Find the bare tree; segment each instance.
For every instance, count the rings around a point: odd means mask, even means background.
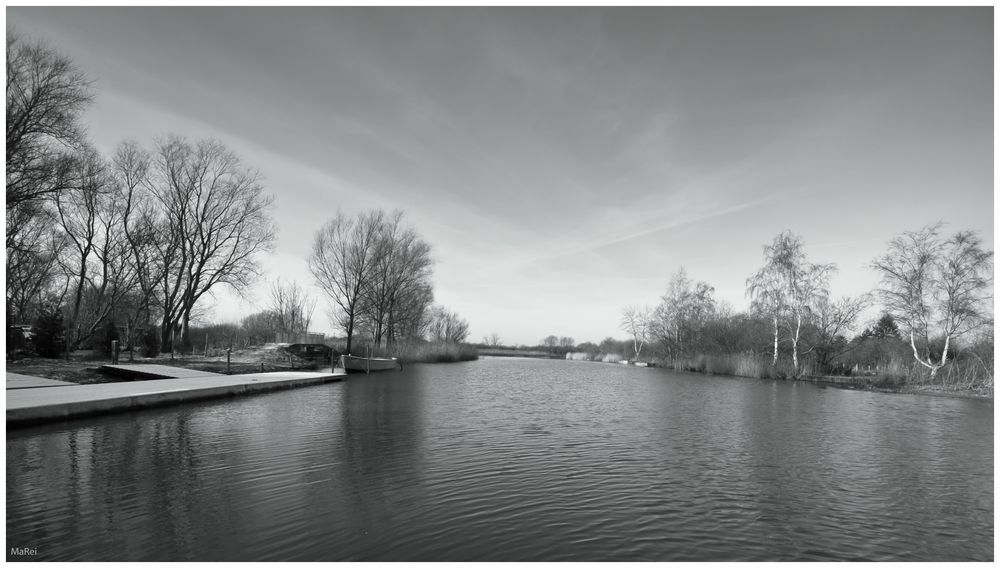
[[[78,175],[79,186],[67,189],[53,196],[59,225],[65,235],[68,244],[61,258],[70,296],[67,308],[68,343],[72,347],[77,347],[90,338],[106,322],[115,320],[115,310],[123,296],[134,287],[136,275],[127,240],[121,229],[125,221],[123,207],[106,163],[93,151],[81,156]]]
[[[385,338],[387,344],[397,336],[396,313],[406,309],[401,303],[404,299],[418,297],[406,292],[415,288],[430,284],[432,263],[430,245],[420,239],[415,230],[404,225],[402,211],[395,211],[383,217],[375,247],[373,261],[365,279],[363,308],[362,313],[370,323],[377,348]]]
[[[135,274],[135,285],[128,295],[128,300],[123,307],[128,331],[127,341],[131,345],[134,331],[152,324],[157,304],[157,284],[162,280],[165,267],[157,250],[157,241],[166,230],[166,225],[161,219],[161,214],[156,208],[156,203],[149,191],[151,156],[136,141],[125,141],[117,147],[111,163],[111,170],[116,182],[114,199],[122,206],[122,222],[119,228],[125,239]]]
[[[76,184],[77,154],[85,145],[79,117],[92,99],[88,81],[67,58],[40,42],[27,40],[14,30],[8,28],[6,63],[6,104],[7,120],[6,143],[6,264],[7,286],[8,313],[17,318],[27,318],[42,300],[42,295],[54,290],[57,260],[62,253],[63,241],[58,232],[50,229],[53,222],[52,211],[47,202],[52,196]]]
[[[803,323],[807,321],[817,303],[829,297],[828,282],[830,275],[837,268],[832,264],[812,264],[806,259],[801,238],[786,230],[778,235],[771,244],[764,247],[765,266],[747,280],[747,293],[753,300],[754,305],[774,319],[774,351],[773,364],[777,362],[778,330],[779,319],[784,315],[792,346],[793,366],[797,374],[799,370],[799,356],[798,349]]]
[[[845,351],[848,345],[845,335],[853,330],[860,316],[871,303],[871,298],[867,293],[856,297],[843,297],[835,301],[831,301],[825,296],[818,299],[815,305],[811,320],[815,330],[815,339],[808,348],[802,351],[802,356],[812,353],[816,354],[820,368],[825,368],[829,365],[832,358]]]
[[[684,353],[695,347],[704,324],[716,313],[716,303],[714,297],[714,287],[703,281],[693,282],[682,267],[674,275],[669,283],[667,293],[661,298],[661,302],[651,315],[649,332],[651,337],[656,337],[667,348],[668,352],[676,354]]]
[[[46,209],[39,214],[32,214],[21,222],[17,240],[7,248],[6,263],[6,297],[8,313],[14,319],[7,324],[32,321],[38,314],[37,310],[42,304],[47,293],[56,288],[57,278],[61,273],[59,264],[66,242],[65,236],[54,227],[59,223],[50,211]],[[8,209],[8,227],[11,213]]]
[[[469,323],[463,319],[456,313],[452,312],[441,306],[435,306],[431,311],[431,321],[429,325],[429,337],[431,341],[445,342],[450,343],[459,343],[463,341],[467,338],[468,334]]]
[[[960,231],[946,239],[941,236],[942,223],[937,223],[916,231],[906,232],[890,241],[888,253],[872,262],[883,279],[879,292],[885,307],[903,326],[909,336],[914,359],[929,370],[932,378],[948,361],[948,350],[952,341],[981,327],[991,320],[989,310],[992,286],[993,252],[983,249],[980,237],[972,231]],[[931,341],[936,337],[944,338],[944,346],[938,358],[931,350]]]
[[[620,328],[628,333],[632,336],[635,359],[638,359],[642,348],[649,338],[650,324],[652,316],[652,310],[648,307],[643,307],[629,306],[624,309]]]
[[[275,228],[269,212],[274,197],[264,193],[259,172],[244,167],[236,155],[214,139],[192,143],[180,137],[171,136],[157,144],[151,178],[151,190],[163,216],[159,224],[163,233],[157,242],[160,261],[164,263],[158,286],[162,312],[161,345],[165,350],[171,346],[173,330],[180,330],[182,343],[187,347],[191,315],[199,300],[217,286],[228,285],[240,294],[259,273],[258,254],[270,250],[275,236]]]
[[[89,82],[70,60],[40,42],[28,41],[12,30],[8,29],[7,39],[6,78],[7,129],[6,140],[6,205],[9,210],[25,203],[43,198],[69,187],[75,152],[83,148],[83,130],[79,123],[79,117],[92,99]]]
[[[316,300],[307,294],[304,289],[294,282],[284,283],[279,277],[272,285],[270,290],[271,296],[270,310],[274,318],[274,324],[278,331],[289,333],[302,333],[308,331],[315,308]]]
[[[484,336],[483,343],[486,345],[492,347],[498,347],[502,345],[502,342],[499,334],[494,332],[488,336]]]
[[[347,351],[351,354],[353,337],[361,310],[368,274],[376,260],[376,248],[384,216],[381,211],[372,211],[360,214],[356,219],[352,219],[339,212],[323,226],[314,237],[312,253],[308,259],[308,266],[318,285],[336,305],[337,322],[347,334]]]

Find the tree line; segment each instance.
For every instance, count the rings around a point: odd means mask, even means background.
[[[882,280],[878,289],[856,297],[831,298],[829,280],[836,270],[836,264],[812,262],[807,256],[802,238],[786,230],[763,247],[763,265],[746,279],[745,286],[751,309],[739,313],[714,298],[714,287],[704,281],[693,281],[682,267],[671,279],[657,307],[629,306],[623,310],[620,328],[629,334],[632,344],[630,358],[651,358],[675,367],[746,374],[735,368],[746,362],[750,374],[788,376],[807,374],[838,374],[868,370],[884,374],[891,365],[896,374],[910,376],[916,372],[905,361],[907,357],[932,380],[941,368],[962,355],[979,368],[981,378],[992,385],[992,282],[993,256],[974,232],[963,230],[947,236],[940,223],[893,237],[886,252],[870,263]],[[857,333],[863,313],[877,307],[880,318]],[[761,369],[764,358],[771,370]],[[648,345],[646,356],[641,347]]]
[[[277,234],[273,218],[274,196],[265,190],[261,173],[216,139],[192,140],[172,133],[144,144],[133,140],[122,141],[108,157],[100,154],[87,138],[81,117],[95,97],[92,84],[73,62],[42,42],[29,40],[8,28],[7,47],[6,287],[8,344],[15,325],[34,323],[35,332],[68,350],[100,345],[124,328],[127,344],[141,343],[149,353],[192,350],[192,324],[204,315],[206,297],[225,286],[241,294],[261,275],[261,256],[271,251]],[[352,218],[339,213],[316,233],[308,266],[318,286],[335,304],[331,319],[346,332],[349,350],[354,337],[363,337],[377,347],[392,348],[402,339],[426,337],[455,343],[466,339],[469,324],[443,307],[433,305],[430,246],[404,221],[402,212],[369,211]],[[298,284],[277,282],[271,288],[271,306],[227,328],[230,340],[236,332],[249,341],[267,341],[280,332],[308,331],[315,303]]]
[[[176,341],[189,346],[191,319],[197,315],[198,303],[220,285],[243,290],[259,273],[258,255],[271,247],[276,233],[270,213],[274,198],[264,191],[260,175],[220,142],[169,135],[144,145],[132,140],[120,143],[111,156],[103,156],[91,145],[79,120],[94,96],[90,83],[72,62],[39,41],[31,41],[8,29],[7,54],[7,173],[7,323],[63,317],[67,349],[88,345],[106,324],[123,321],[128,329],[157,333],[160,349],[169,350]]]

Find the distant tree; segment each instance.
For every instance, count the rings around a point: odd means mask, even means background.
[[[463,341],[467,338],[469,325],[467,321],[463,319],[456,313],[452,312],[441,306],[435,306],[431,311],[431,322],[429,325],[429,339],[432,341],[452,343],[459,343]]]
[[[799,370],[799,342],[803,325],[814,311],[817,303],[825,300],[829,296],[828,283],[830,275],[837,268],[832,264],[813,264],[806,259],[802,239],[788,230],[779,234],[770,245],[764,247],[765,265],[747,280],[747,293],[757,309],[773,318],[774,328],[774,343],[773,364],[777,363],[778,331],[779,320],[784,319],[792,345],[793,366],[797,374]]]
[[[335,217],[329,220],[315,235],[312,253],[308,260],[308,266],[317,284],[337,306],[337,322],[347,334],[347,352],[351,354],[354,330],[361,312],[366,276],[375,261],[375,249],[383,216],[381,210],[360,214],[355,220],[338,211]]]
[[[883,339],[888,338],[900,338],[901,334],[891,314],[884,313],[877,322],[862,332],[862,337],[867,338]]]
[[[306,293],[304,289],[295,282],[284,282],[279,278],[272,283],[270,290],[270,311],[272,315],[272,319],[277,331],[288,333],[303,333],[309,330],[316,301]]]
[[[430,320],[428,311],[433,301],[431,282],[432,261],[430,245],[423,241],[413,229],[404,225],[402,212],[397,211],[387,214],[379,209],[361,213],[355,218],[349,218],[340,212],[323,226],[316,235],[308,264],[317,284],[335,304],[335,322],[347,332],[347,348],[350,353],[356,328],[363,328],[375,345],[425,333]]]
[[[272,309],[251,314],[243,318],[240,323],[240,327],[249,344],[262,344],[276,341],[276,334],[280,329],[276,314]]]
[[[881,276],[880,296],[886,309],[903,327],[908,335],[914,359],[929,370],[932,379],[940,368],[947,364],[950,345],[952,341],[985,325],[990,319],[990,303],[992,299],[993,252],[983,248],[981,238],[972,231],[960,231],[945,239],[941,234],[941,222],[916,231],[906,232],[890,241],[888,252],[871,264]],[[933,344],[934,338],[944,338],[939,353]]]
[[[861,314],[871,302],[868,294],[856,297],[844,297],[832,302],[825,296],[818,299],[815,304],[809,329],[811,344],[808,348],[802,351],[801,355],[815,353],[820,370],[828,370],[832,360],[850,346],[845,336],[853,330],[856,323]]]
[[[432,264],[430,245],[421,239],[414,229],[405,225],[403,211],[394,211],[383,216],[375,243],[372,262],[364,280],[362,304],[362,313],[372,330],[376,347],[384,340],[386,344],[402,335],[399,323],[400,315],[429,308],[430,302],[422,302],[423,296],[414,292],[431,287]],[[407,302],[419,301],[417,306],[407,306]]]
[[[634,355],[636,359],[638,359],[642,348],[648,340],[649,336],[651,316],[652,310],[648,307],[641,307],[629,306],[624,309],[623,313],[623,317],[620,324],[620,328],[628,333],[632,336]]]
[[[558,337],[554,335],[550,335],[543,339],[541,344],[546,347],[551,349],[557,347],[559,342]]]
[[[574,348],[575,342],[572,337],[560,337],[559,342],[559,346],[569,349]]]
[[[492,347],[498,347],[502,345],[502,341],[498,333],[493,332],[491,335],[484,337],[483,344]]]
[[[685,269],[681,268],[674,275],[669,283],[667,293],[661,298],[661,302],[652,314],[650,325],[650,334],[671,355],[679,355],[699,346],[700,334],[707,321],[714,317],[716,310],[713,287],[704,281],[694,282],[688,277]]]

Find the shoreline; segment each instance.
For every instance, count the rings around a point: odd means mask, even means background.
[[[893,388],[881,387],[873,384],[873,380],[885,379],[885,377],[870,376],[860,377],[840,377],[830,376],[790,378],[758,377],[751,377],[738,375],[685,370],[672,368],[667,366],[658,365],[654,368],[660,368],[689,374],[728,377],[740,379],[767,380],[785,382],[806,382],[839,388],[845,390],[855,390],[869,392],[878,392],[888,394],[899,394],[920,395],[986,401],[992,402],[995,398],[983,394],[967,391],[930,390],[942,387],[935,385],[904,385],[899,388]]]

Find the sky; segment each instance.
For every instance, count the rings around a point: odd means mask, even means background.
[[[745,279],[763,264],[762,248],[784,229],[802,237],[809,260],[838,265],[830,288],[835,297],[874,290],[879,279],[869,266],[895,235],[943,220],[948,230],[972,229],[993,245],[993,8],[954,8],[601,8],[91,7],[7,7],[7,28],[47,42],[71,58],[94,83],[95,102],[84,117],[91,141],[108,156],[126,138],[148,145],[165,134],[218,139],[262,173],[277,202],[273,214],[280,231],[260,284],[240,293],[218,290],[208,321],[235,321],[266,306],[268,284],[278,277],[307,286],[318,299],[313,328],[332,333],[327,299],[313,285],[306,264],[314,232],[339,209],[351,215],[370,208],[403,209],[408,222],[433,247],[435,300],[469,321],[471,342],[496,332],[505,345],[535,345],[548,335],[572,337],[578,342],[628,336],[619,327],[624,306],[657,304],[678,268],[716,288],[716,298],[746,310]]]

